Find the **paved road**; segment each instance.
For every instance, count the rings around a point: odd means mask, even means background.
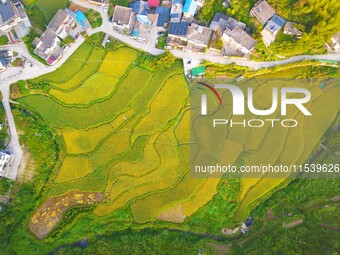
[[[10,85],[20,80],[25,80],[34,78],[54,71],[62,65],[86,39],[80,37],[65,53],[61,60],[53,66],[45,66],[29,55],[26,47],[24,43],[20,43],[15,45],[5,46],[0,46],[0,50],[10,49],[17,52],[33,63],[33,67],[27,68],[19,75],[1,80],[1,74],[0,77],[0,90],[3,96],[3,100],[2,100],[8,121],[11,137],[8,149],[14,156],[11,169],[4,175],[9,178],[16,179],[18,168],[22,157],[22,153],[10,105]],[[257,62],[248,60],[223,58],[219,53],[209,51],[205,54],[197,54],[189,53],[177,50],[170,50],[175,57],[182,59],[189,59],[199,61],[206,60],[211,62],[225,64],[236,63],[237,65],[246,66],[256,69],[281,65],[297,62],[309,59],[326,60],[331,60],[340,61],[340,53],[335,54],[317,55],[305,55],[292,57],[284,60],[265,62]],[[99,32],[104,32],[117,39],[133,47],[147,52],[154,55],[159,55],[165,51],[158,49],[155,48],[155,43],[157,36],[157,32],[160,28],[152,28],[149,41],[145,44],[137,41],[129,36],[119,33],[112,28],[112,23],[109,22],[108,14],[104,12],[104,8],[102,6],[98,6],[77,0],[73,0],[73,2],[81,6],[94,9],[100,13],[103,18],[103,24],[99,27],[89,32],[90,35]]]
[[[0,50],[11,50],[17,52],[22,56],[27,59],[29,59],[30,62],[42,68],[46,66],[44,65],[34,58],[29,54],[26,45],[22,42],[17,44],[12,45],[8,45],[0,46]]]
[[[34,78],[50,72],[54,71],[62,65],[74,52],[85,40],[85,39],[81,37],[66,51],[63,57],[56,65],[48,67],[42,64],[38,61],[29,55],[26,50],[26,46],[22,43],[10,46],[1,46],[0,50],[7,49],[13,50],[17,52],[29,60],[34,66],[25,68],[21,74],[5,79],[1,79],[0,75],[0,90],[2,94],[3,99],[2,100],[3,106],[5,110],[9,128],[10,136],[10,141],[7,149],[12,155],[12,160],[10,166],[4,175],[7,178],[15,180],[17,176],[17,174],[22,157],[22,150],[19,143],[19,140],[14,120],[10,105],[10,85],[20,80],[25,80]]]

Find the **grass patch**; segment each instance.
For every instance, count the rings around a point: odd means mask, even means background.
[[[47,22],[50,22],[59,9],[63,9],[68,7],[70,4],[71,3],[67,0],[50,1],[40,0],[36,0],[35,4],[40,10],[43,14]]]
[[[87,18],[90,23],[92,28],[96,28],[101,26],[103,21],[102,22],[102,18],[100,14],[100,13],[92,9],[89,9],[85,14]]]
[[[34,7],[28,8],[26,12],[32,24],[33,28],[37,29],[38,30],[42,33],[45,30],[48,23],[44,15],[41,11],[37,6],[32,6]]]
[[[6,35],[2,35],[1,37],[0,35],[0,45],[7,45],[9,41],[8,40],[7,36]]]

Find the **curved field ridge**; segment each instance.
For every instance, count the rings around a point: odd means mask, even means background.
[[[69,92],[65,92],[55,89],[50,90],[50,94],[63,104],[70,105],[83,105],[81,104],[87,105],[93,102],[109,96],[112,94],[115,89],[118,82],[117,78],[110,77],[99,73],[96,73],[91,76],[80,86]]]
[[[38,225],[32,224],[42,215],[47,215],[50,210],[58,209],[57,205],[50,204],[51,198],[63,198],[73,190],[83,193],[90,192],[103,194],[104,203],[99,203],[93,213],[99,216],[108,215],[121,208],[130,204],[136,221],[143,222],[156,218],[158,213],[182,201],[189,201],[180,206],[186,210],[185,217],[193,213],[212,198],[218,182],[206,186],[212,189],[202,188],[206,181],[191,179],[189,172],[189,116],[187,102],[189,95],[188,85],[183,75],[182,62],[176,61],[170,69],[154,72],[150,72],[136,65],[139,53],[132,49],[125,47],[112,51],[95,49],[86,43],[55,73],[49,74],[32,81],[34,83],[51,84],[49,94],[35,94],[17,99],[19,103],[24,105],[41,116],[53,127],[57,129],[62,138],[65,155],[45,201],[37,210],[31,220],[31,231],[40,238],[44,238],[62,218],[62,213],[76,204],[72,203],[63,211],[56,211],[56,219],[51,223],[47,220]],[[146,197],[159,199],[157,208],[151,207],[156,213],[141,215],[140,209],[133,202]],[[170,199],[171,194],[179,194]],[[201,202],[195,204],[196,200]]]
[[[43,76],[30,82],[50,85],[49,93],[29,95],[18,99],[19,103],[38,114],[60,134],[63,142],[63,158],[53,183],[47,189],[47,196],[31,217],[30,230],[41,240],[51,233],[63,216],[64,212],[77,205],[84,204],[96,204],[92,214],[112,220],[122,212],[118,209],[128,210],[132,221],[140,223],[159,220],[181,223],[205,205],[215,196],[220,179],[190,178],[190,115],[189,88],[183,73],[182,63],[178,60],[167,70],[151,72],[139,66],[139,51],[125,47],[112,51],[94,49],[89,43],[84,43],[63,66],[53,73]],[[322,92],[318,87],[310,86],[314,91],[312,101],[308,106],[318,118],[323,118],[323,124],[316,127],[307,119],[292,111],[290,118],[296,117],[302,125],[295,129],[274,129],[266,128],[253,130],[245,129],[228,130],[228,138],[222,151],[228,155],[223,158],[225,164],[235,164],[246,163],[257,164],[262,160],[278,163],[286,163],[292,158],[298,162],[303,162],[313,149],[321,136],[333,120],[339,108],[336,95],[339,95],[339,86],[331,86]],[[252,204],[284,181],[284,177],[280,179],[243,179],[235,220],[242,220]],[[267,107],[270,103],[264,88],[257,88],[254,94],[256,107]],[[322,106],[326,103],[333,108],[325,110]],[[227,95],[223,95],[223,100],[232,101]],[[94,195],[94,199],[90,200],[89,195]]]

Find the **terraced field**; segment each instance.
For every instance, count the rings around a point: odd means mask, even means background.
[[[48,197],[58,201],[71,191],[104,193],[103,202],[97,204],[94,213],[99,216],[107,215],[130,204],[136,223],[156,219],[161,212],[179,203],[185,203],[183,219],[195,212],[201,206],[208,202],[215,192],[218,181],[209,182],[204,179],[191,179],[189,171],[189,113],[186,105],[189,95],[189,86],[184,78],[181,61],[176,62],[169,70],[151,72],[141,68],[136,63],[140,53],[132,49],[125,47],[112,51],[96,48],[85,42],[64,65],[56,71],[31,81],[30,84],[38,84],[49,87],[48,94],[37,91],[31,91],[31,95],[19,98],[18,102],[44,118],[61,136],[64,146],[64,154],[61,165],[49,190]],[[30,230],[40,238],[44,238],[52,231],[51,224],[45,226],[41,224],[36,224]],[[32,221],[43,215],[46,208],[43,203],[32,217]],[[148,198],[153,202],[148,205],[148,211],[144,209],[145,201],[140,198]],[[63,220],[59,214],[56,219]],[[58,225],[54,219],[53,226]],[[166,217],[162,220],[172,220]],[[202,194],[204,198],[195,194]]]
[[[17,102],[43,118],[60,136],[63,143],[63,151],[61,163],[52,183],[48,184],[47,197],[31,217],[30,230],[41,239],[47,237],[63,218],[63,213],[74,206],[91,205],[95,204],[93,214],[96,219],[106,219],[122,210],[129,210],[134,223],[154,222],[158,220],[176,223],[184,223],[202,207],[210,202],[218,192],[219,179],[191,178],[190,167],[190,119],[189,102],[190,88],[184,77],[181,61],[176,61],[169,69],[152,72],[142,68],[139,62],[140,52],[127,47],[122,47],[115,50],[98,49],[85,42],[63,66],[54,72],[30,81],[31,86],[30,95],[19,98]],[[283,128],[237,129],[230,130],[228,137],[222,148],[223,164],[258,164],[262,162],[287,164],[293,162],[302,163],[310,154],[322,135],[338,113],[339,107],[336,96],[339,92],[340,86],[333,84],[322,90],[314,84],[308,82],[307,87],[312,90],[313,99],[308,105],[314,116],[324,121],[318,126],[309,119],[299,115],[297,110],[292,110],[287,118],[296,118],[302,125],[292,129]],[[253,203],[283,182],[287,176],[283,178],[270,179],[248,178],[242,179],[236,214],[229,221],[238,221],[244,219]],[[266,75],[267,82],[255,90],[256,106],[266,108],[271,104],[266,88],[274,81],[281,86],[292,86],[290,83],[279,81]],[[75,200],[68,204],[65,197],[76,192],[80,194],[97,194],[99,198],[89,201]],[[53,203],[60,205],[64,200],[65,204],[62,210],[54,207]],[[258,84],[261,76],[247,82]],[[207,133],[202,132],[202,137],[208,141]],[[227,95],[223,95],[224,100],[232,101]],[[42,222],[36,222],[46,216]],[[240,83],[241,88],[247,85]]]
[[[268,124],[261,128],[255,128],[243,127],[239,125],[235,127],[228,127],[228,131],[222,138],[217,141],[208,135],[214,132],[194,123],[192,131],[198,136],[197,141],[191,141],[201,145],[198,149],[198,155],[206,156],[207,153],[199,151],[203,148],[202,144],[207,144],[207,149],[212,142],[217,149],[220,145],[222,149],[216,152],[221,152],[221,156],[220,165],[225,165],[232,164],[249,166],[272,165],[281,165],[288,166],[291,164],[302,164],[306,161],[320,141],[323,135],[339,113],[339,109],[338,96],[340,92],[340,85],[339,80],[324,79],[306,80],[297,80],[292,76],[282,79],[278,73],[273,75],[259,76],[250,80],[243,81],[238,84],[240,88],[244,91],[251,85],[254,90],[254,100],[256,109],[268,109],[271,105],[271,95],[272,87],[296,87],[299,82],[298,87],[308,88],[311,92],[312,98],[305,106],[312,114],[312,116],[305,116],[295,107],[289,106],[287,114],[284,118],[276,112],[270,116],[259,116],[255,117],[248,113],[244,116],[233,116],[232,120],[240,122],[244,119],[294,119],[298,121],[298,126],[293,128],[286,128],[279,125],[272,127]],[[239,205],[234,216],[234,221],[239,221],[247,217],[250,211],[250,205],[254,203],[284,182],[291,175],[288,173],[277,174],[273,173],[267,173],[264,178],[255,178],[256,174],[249,178],[250,174],[244,174],[241,180],[241,188],[239,196]],[[232,102],[232,97],[228,94],[222,96],[223,102]],[[232,112],[231,103],[227,103],[226,110],[222,113]],[[326,88],[321,89],[319,85],[328,82]],[[223,118],[230,118],[230,116],[223,116]],[[304,70],[298,70],[302,74]],[[288,96],[296,96],[292,94]]]

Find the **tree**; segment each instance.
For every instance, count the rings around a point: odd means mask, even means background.
[[[156,67],[161,70],[168,68],[174,63],[176,59],[171,53],[167,51],[168,52],[166,52],[162,54],[157,56],[155,60]]]
[[[176,59],[170,52],[167,51],[157,56],[154,56],[143,53],[140,59],[140,65],[145,68],[154,71],[159,70],[163,70],[168,68],[174,63]]]

